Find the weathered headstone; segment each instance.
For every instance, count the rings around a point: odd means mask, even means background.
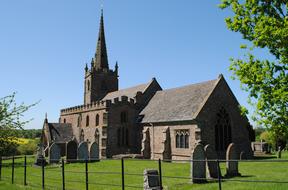
[[[75,162],[77,159],[77,143],[74,141],[69,141],[66,146],[66,156],[67,162]]]
[[[246,153],[243,151],[241,151],[240,156],[240,160],[244,160],[247,159]]]
[[[218,164],[216,160],[217,160],[217,154],[216,152],[211,145],[207,144],[204,148],[206,159],[206,164],[207,174],[209,178],[218,178]]]
[[[78,159],[79,161],[83,161],[88,160],[88,146],[87,142],[83,142],[79,144],[78,149]]]
[[[61,158],[61,150],[58,144],[54,143],[49,147],[49,162],[50,164],[55,163],[59,163],[59,162]]]
[[[160,186],[158,170],[145,169],[144,172],[144,190],[159,190],[161,189]]]
[[[226,153],[226,176],[229,177],[239,176],[241,175],[238,170],[238,161],[239,157],[237,153],[236,147],[234,143],[231,143],[228,147]]]
[[[280,159],[281,159],[281,155],[282,149],[281,151],[281,146],[279,146],[278,149],[277,154],[277,158]]]
[[[98,143],[94,142],[90,147],[90,161],[99,161],[99,147]]]
[[[191,172],[192,182],[195,183],[202,183],[206,182],[206,169],[205,154],[203,145],[198,143],[195,147],[192,153],[191,160],[192,158],[191,165]]]
[[[42,166],[43,163],[45,167],[47,164],[48,164],[46,160],[45,161],[44,152],[44,148],[42,143],[39,143],[38,146],[37,150],[37,154],[36,159],[34,163],[35,166]]]

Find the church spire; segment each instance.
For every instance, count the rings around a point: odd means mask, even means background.
[[[106,45],[105,38],[104,27],[103,10],[102,8],[101,12],[100,25],[98,38],[96,51],[95,55],[95,59],[94,66],[97,70],[100,69],[108,69],[109,71],[108,61]]]

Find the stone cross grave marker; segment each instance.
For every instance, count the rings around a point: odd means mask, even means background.
[[[226,176],[229,177],[239,176],[241,175],[238,170],[238,161],[235,161],[239,159],[239,155],[237,153],[236,147],[234,143],[230,143],[228,147],[226,153]],[[229,161],[232,160],[234,161]]]
[[[49,162],[50,164],[55,163],[59,163],[59,162],[61,158],[61,150],[58,144],[54,143],[50,146],[49,151]]]
[[[99,147],[98,143],[95,142],[94,141],[90,147],[90,160],[93,161],[99,161]]]
[[[145,169],[144,172],[144,190],[159,190],[161,189],[160,186],[158,170],[149,169]]]
[[[218,163],[216,162],[217,158],[217,154],[216,152],[211,145],[210,146],[209,144],[204,147],[206,159],[206,164],[207,174],[209,178],[218,178]],[[210,160],[216,160],[214,161],[208,161]]]
[[[202,183],[206,182],[206,169],[205,154],[204,149],[202,144],[198,143],[197,143],[192,153],[191,160],[192,158],[191,165],[191,172],[192,182],[195,183]]]
[[[66,156],[67,162],[75,162],[77,159],[77,143],[74,141],[69,141],[66,146]]]
[[[83,161],[88,160],[88,144],[87,142],[83,142],[79,144],[78,149],[78,159],[79,161]]]

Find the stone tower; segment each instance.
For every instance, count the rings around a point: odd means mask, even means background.
[[[102,99],[107,93],[119,90],[118,89],[118,64],[116,63],[114,71],[109,69],[108,59],[105,39],[104,26],[103,11],[101,11],[99,34],[97,42],[96,52],[94,57],[91,62],[91,68],[89,69],[86,63],[85,71],[84,90],[84,104],[90,104],[95,101]]]

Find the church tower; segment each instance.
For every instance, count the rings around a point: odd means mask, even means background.
[[[116,63],[114,71],[109,69],[108,59],[105,39],[104,26],[103,11],[101,10],[100,26],[99,30],[99,34],[97,42],[96,52],[94,56],[91,61],[91,66],[89,70],[87,63],[85,69],[84,92],[84,104],[90,104],[95,101],[101,100],[107,93],[119,90],[118,89],[118,64]]]

